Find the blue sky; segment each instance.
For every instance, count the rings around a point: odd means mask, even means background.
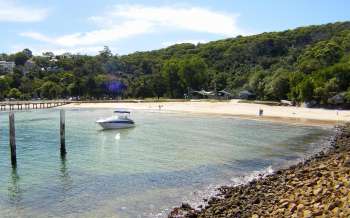
[[[86,54],[96,54],[106,45],[110,47],[113,53],[126,54],[138,51],[151,50],[166,47],[172,44],[186,42],[197,43],[233,37],[239,35],[248,35],[271,31],[279,31],[312,24],[321,24],[339,21],[350,21],[350,1],[346,0],[196,0],[181,1],[159,0],[138,0],[134,1],[120,0],[0,0],[0,53],[11,53],[28,48],[37,54],[47,51],[52,51],[56,54],[67,52]]]

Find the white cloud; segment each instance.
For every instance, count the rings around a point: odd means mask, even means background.
[[[172,45],[186,43],[190,43],[196,45],[199,43],[206,43],[209,41],[205,40],[180,40],[178,41],[166,41],[161,43],[162,46],[167,47]]]
[[[15,3],[15,1],[11,0],[0,0],[0,22],[35,22],[43,20],[48,16],[48,10],[43,8],[38,8],[26,7]]]
[[[130,20],[114,26],[107,28],[100,29],[84,33],[75,33],[51,38],[40,33],[36,32],[26,32],[20,33],[20,35],[41,41],[46,42],[60,46],[69,47],[82,46],[95,45],[107,43],[117,41],[121,39],[130,37],[136,35],[142,34],[149,31],[152,28],[149,23],[139,20],[132,21]]]
[[[102,43],[106,43],[115,41],[132,36],[141,34],[147,32],[151,28],[150,24],[141,20],[137,20],[133,21],[129,20],[131,21],[126,21],[118,25],[115,25],[111,27],[97,30],[85,33],[76,33],[69,35],[62,36],[55,39],[54,40],[56,44],[67,46],[86,45],[90,45]]]
[[[36,55],[41,55],[45,52],[52,52],[56,55],[59,55],[64,53],[69,52],[73,54],[81,54],[85,55],[85,54],[89,55],[93,55],[98,53],[98,52],[103,50],[103,46],[93,46],[73,47],[63,47],[52,45],[32,45],[32,46],[17,44],[19,45],[16,45],[12,46],[10,53],[15,53],[19,51],[21,51],[26,48],[30,48],[31,51]],[[116,48],[115,48],[111,48],[109,49],[116,50]]]
[[[41,54],[45,52],[50,51],[57,55],[63,54],[64,53],[69,52],[73,54],[87,54],[89,55],[98,53],[98,52],[103,50],[103,46],[86,46],[82,47],[77,47],[71,48],[63,47],[53,48],[49,50],[46,48],[37,49],[33,52],[36,54]]]
[[[118,41],[122,39],[153,32],[176,31],[188,31],[214,34],[222,36],[229,37],[245,33],[237,26],[236,22],[238,15],[234,14],[227,14],[198,7],[151,7],[139,5],[118,5],[108,10],[101,16],[93,16],[88,19],[98,26],[95,30],[87,32],[81,32],[58,36],[50,37],[37,32],[25,32],[20,35],[51,44],[56,46],[72,48],[82,46],[96,46]]]
[[[22,36],[27,37],[37,40],[47,42],[52,42],[52,40],[48,37],[40,33],[34,32],[24,32],[19,34]]]
[[[132,20],[142,20],[151,23],[155,26],[160,26],[187,30],[199,32],[203,32],[223,35],[228,36],[233,36],[241,33],[242,32],[236,25],[237,14],[227,14],[203,8],[197,7],[182,8],[176,7],[148,7],[137,5],[123,5],[121,6],[116,6],[112,12],[107,15],[107,21],[111,17],[121,17]]]

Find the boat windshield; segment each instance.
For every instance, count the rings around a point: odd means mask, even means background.
[[[117,111],[114,111],[114,113],[125,114],[130,114],[130,111],[119,110],[115,110]]]
[[[120,114],[116,117],[123,119],[129,119],[129,115],[127,114]]]
[[[117,117],[121,119],[129,119],[130,112],[125,110],[117,110],[113,112],[117,115],[114,117]]]

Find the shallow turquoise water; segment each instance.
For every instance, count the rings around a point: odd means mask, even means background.
[[[295,126],[265,122],[243,120],[230,117],[187,115],[175,113],[159,113],[148,111],[133,111],[133,118],[138,123],[134,129],[103,131],[93,122],[99,118],[110,116],[111,110],[85,110],[66,110],[66,124],[67,156],[65,161],[61,159],[59,153],[59,110],[45,110],[16,113],[16,129],[18,168],[15,172],[10,167],[8,140],[8,113],[0,113],[0,217],[164,217],[170,208],[179,204],[183,201],[197,201],[214,189],[215,185],[236,182],[246,176],[252,175],[272,167],[274,169],[288,164],[316,151],[320,146],[320,141],[331,134],[330,130],[313,127]]]

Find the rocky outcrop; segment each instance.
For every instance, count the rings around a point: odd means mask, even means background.
[[[280,170],[269,176],[253,181],[248,184],[234,187],[222,187],[220,190],[222,194],[223,198],[214,198],[210,199],[207,206],[202,210],[191,208],[189,204],[184,204],[180,207],[173,210],[169,217],[278,217],[350,217],[350,124],[339,128],[332,142],[332,148],[325,152],[321,152],[315,156],[304,162],[293,166],[287,169]]]

